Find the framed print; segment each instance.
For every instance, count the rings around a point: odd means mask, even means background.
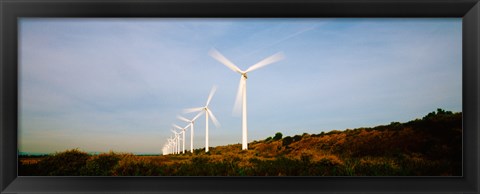
[[[462,91],[461,18],[165,18],[105,18],[19,18],[19,125],[18,134],[19,176],[462,176]]]
[[[241,2],[237,1],[98,1],[2,1],[2,43],[1,192],[8,193],[52,192],[225,192],[285,192],[289,193],[308,192],[320,193],[343,192],[451,192],[478,193],[478,81],[479,1],[322,1],[300,2],[280,1]]]

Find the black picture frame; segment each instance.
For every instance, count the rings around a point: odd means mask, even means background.
[[[189,192],[200,193],[338,193],[342,192],[365,193],[398,193],[402,192],[413,193],[479,193],[479,138],[479,86],[480,4],[478,0],[329,0],[222,0],[144,0],[140,1],[130,0],[107,1],[79,0],[0,0],[1,21],[0,25],[1,33],[0,126],[0,193],[104,193],[123,193],[127,192],[138,193],[185,193]],[[17,116],[18,42],[18,19],[22,17],[247,17],[251,18],[260,17],[459,17],[463,18],[463,52],[463,100],[463,170],[463,177],[17,177]]]

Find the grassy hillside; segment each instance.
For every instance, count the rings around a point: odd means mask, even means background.
[[[260,141],[249,142],[249,150],[241,150],[241,144],[213,147],[206,154],[203,149],[198,149],[191,153],[178,155],[156,156],[137,156],[129,154],[111,152],[93,156],[78,150],[71,150],[38,159],[34,159],[26,157],[19,159],[19,175],[51,175],[126,176],[252,176],[405,176],[460,176],[462,167],[462,114],[439,109],[422,118],[405,123],[392,122],[388,125],[384,125],[371,128],[360,128],[316,134],[304,134],[284,137],[279,133]]]

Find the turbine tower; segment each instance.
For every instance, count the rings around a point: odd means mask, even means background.
[[[208,106],[216,90],[216,89],[215,85],[211,90],[209,95],[205,106],[203,107],[199,107],[195,108],[185,109],[185,113],[197,112],[204,111],[206,120],[205,125],[206,123],[206,128],[205,126],[206,131],[205,148],[205,152],[208,152],[209,150],[209,124],[208,126],[209,116],[210,116],[212,120],[216,127],[219,127],[220,125],[218,121],[211,111]]]
[[[247,73],[276,62],[282,60],[284,57],[283,53],[280,52],[264,59],[257,63],[251,66],[244,71],[239,68],[215,49],[212,49],[209,53],[209,55],[235,72],[239,73],[241,76],[236,98],[234,109],[234,112],[238,112],[241,104],[242,106],[242,150],[248,150],[247,133],[247,106],[246,87]]]
[[[193,152],[193,145],[194,129],[194,123],[197,118],[201,116],[204,112],[202,111],[198,113],[193,119],[189,120],[181,116],[177,116],[177,118],[185,122],[190,123],[184,128],[188,128],[186,127],[190,126],[190,150],[192,154]]]

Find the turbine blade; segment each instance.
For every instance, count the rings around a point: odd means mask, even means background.
[[[209,53],[209,55],[215,59],[229,68],[234,71],[241,74],[242,72],[239,68],[225,57],[219,52],[215,49],[211,49]]]
[[[175,124],[172,124],[172,126],[178,129],[182,129],[183,128]]]
[[[189,127],[193,124],[192,123],[188,124],[187,127],[186,125],[184,129],[186,130],[184,131],[188,130],[188,126]]]
[[[197,112],[203,110],[204,107],[198,107],[194,108],[184,109],[184,113],[185,113]]]
[[[265,66],[276,62],[281,60],[284,59],[284,56],[282,52],[280,52],[268,57],[257,63],[248,68],[245,72],[249,72]]]
[[[244,85],[246,84],[246,80],[242,75],[241,77],[238,88],[237,93],[233,110],[233,115],[237,116],[240,115],[242,104],[242,99],[244,91]]]
[[[216,118],[210,110],[210,109],[207,108],[207,113],[210,117],[210,118],[213,122],[216,127],[219,127],[220,125],[220,124]]]
[[[204,111],[202,111],[198,113],[192,120],[192,123],[194,121],[199,117],[204,114]]]
[[[186,119],[186,118],[181,116],[177,116],[177,119],[181,120],[185,122],[190,122],[190,120]]]
[[[213,86],[208,97],[207,102],[205,106],[208,107],[209,104],[216,90],[216,86]]]

